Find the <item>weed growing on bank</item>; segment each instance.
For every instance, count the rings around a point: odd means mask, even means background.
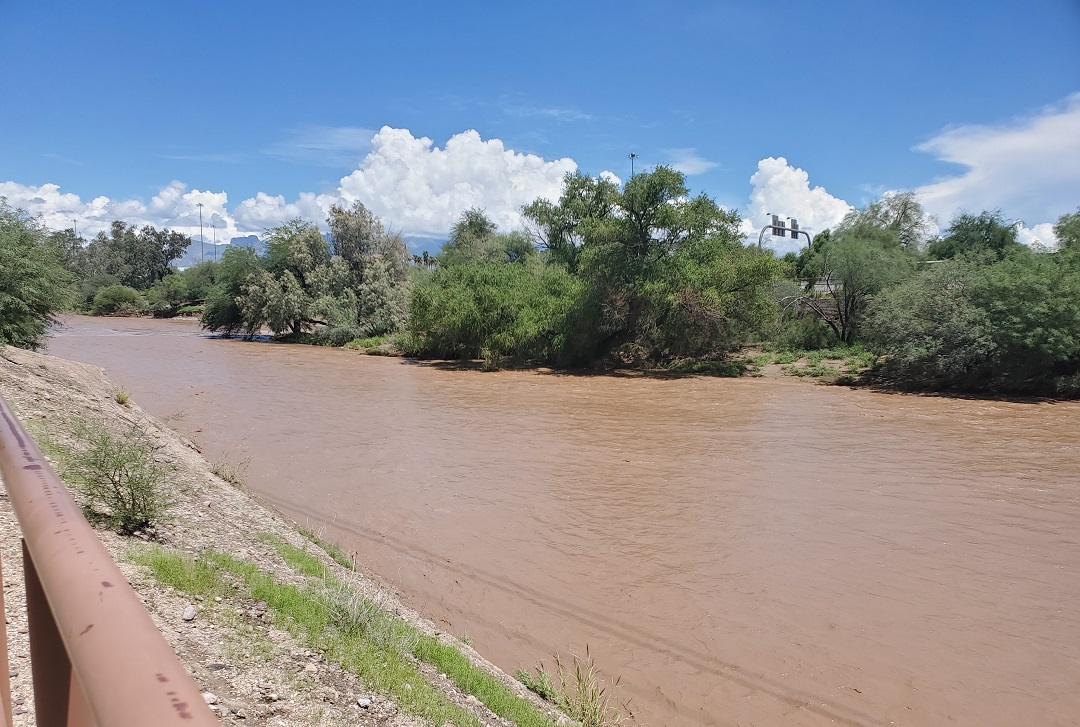
[[[236,467],[232,467],[225,458],[221,458],[210,463],[210,468],[212,473],[224,481],[234,486],[239,486],[244,483],[240,474],[240,469],[244,463]]]
[[[122,406],[128,406],[131,400],[130,393],[123,387],[119,387],[114,394],[114,399],[116,403]]]
[[[566,663],[557,653],[554,657],[555,665],[555,678],[551,676],[542,664],[535,669],[535,674],[519,668],[515,676],[527,688],[559,707],[565,714],[585,727],[616,727],[624,723],[626,717],[615,703],[614,691],[620,680],[607,681],[601,676],[587,647],[585,659],[572,655],[570,663]]]

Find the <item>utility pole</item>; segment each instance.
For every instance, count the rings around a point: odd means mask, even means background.
[[[634,175],[634,162],[638,155],[632,152],[628,155],[631,162],[631,179]]]
[[[205,260],[203,228],[203,222],[202,213],[203,203],[200,202],[196,204],[199,209],[200,233],[200,263]]]
[[[216,234],[216,223],[212,223],[213,235],[214,253],[214,261],[217,262],[217,253],[218,247],[217,249]]]
[[[77,227],[77,220],[73,219],[73,229],[74,235],[77,239],[78,238]]]

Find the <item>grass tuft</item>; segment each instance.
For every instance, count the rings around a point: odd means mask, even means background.
[[[124,387],[119,387],[114,393],[114,399],[116,403],[122,406],[128,406],[131,400],[130,394]]]
[[[593,658],[586,647],[586,656],[583,660],[574,654],[570,663],[566,663],[559,655],[555,655],[556,677],[552,678],[542,664],[535,669],[535,676],[524,670],[518,670],[516,676],[526,687],[553,703],[583,727],[617,727],[625,722],[625,715],[615,704],[614,691],[620,680],[608,681],[601,676]]]
[[[326,541],[314,532],[306,528],[298,527],[298,532],[319,547],[337,563],[347,569],[352,571],[356,571],[355,558],[350,556],[337,544]]]

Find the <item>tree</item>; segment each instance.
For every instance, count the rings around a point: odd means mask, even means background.
[[[330,230],[334,254],[346,263],[349,275],[330,275],[335,282],[323,288],[328,292],[332,290],[342,308],[351,303],[355,312],[351,325],[367,336],[380,335],[400,329],[406,324],[410,284],[410,256],[406,244],[399,234],[388,232],[377,218],[360,203],[356,202],[351,209],[332,206],[327,221]],[[346,290],[351,291],[350,296],[345,295]]]
[[[581,286],[566,270],[556,266],[514,265],[486,260],[474,260],[436,268],[431,277],[412,288],[409,329],[413,343],[410,353],[437,358],[466,359],[482,357],[494,363],[505,361],[520,362],[551,360],[562,345],[565,320]]]
[[[536,249],[528,235],[519,231],[500,233],[496,224],[486,216],[483,210],[474,208],[464,211],[456,224],[452,227],[449,238],[436,257],[437,263],[442,266],[483,261],[510,263],[524,263],[536,254]]]
[[[0,198],[0,343],[25,348],[35,348],[40,345],[50,324],[55,322],[56,314],[70,305],[72,277],[63,264],[64,248],[49,237],[43,226],[21,209],[12,209],[4,198]]]
[[[929,256],[933,259],[950,259],[965,254],[976,253],[982,251],[992,251],[1000,260],[1008,250],[1019,246],[1016,227],[1006,222],[1000,210],[984,211],[977,215],[964,212],[959,214],[952,220],[945,236],[931,243],[928,249]]]
[[[866,321],[866,334],[885,356],[882,372],[897,383],[914,388],[951,389],[1080,396],[1080,258],[1069,254],[1045,255],[1017,245],[999,260],[994,250],[963,256],[934,266],[874,299]]]
[[[547,250],[552,260],[565,267],[571,272],[576,272],[580,251],[587,238],[595,239],[599,231],[615,213],[619,192],[618,187],[609,179],[591,177],[579,172],[567,174],[564,179],[563,189],[557,204],[544,199],[537,200],[523,208],[523,217],[532,225],[531,234],[541,247]]]
[[[920,250],[936,226],[934,218],[925,212],[913,190],[887,193],[863,209],[850,212],[837,228],[837,233],[856,232],[866,233],[867,228],[895,232],[897,243],[910,250]]]
[[[816,249],[807,263],[806,272],[813,278],[814,286],[808,291],[797,295],[785,302],[809,309],[820,318],[836,335],[841,342],[850,343],[854,341],[861,317],[870,299],[884,289],[901,281],[914,270],[914,258],[896,243],[896,231],[862,227],[840,232]]]
[[[780,271],[782,264],[769,254],[743,246],[737,213],[724,210],[705,195],[692,196],[681,173],[664,166],[634,176],[621,190],[608,180],[568,174],[558,204],[540,200],[524,209],[539,243],[548,250],[548,259],[572,272],[583,285],[567,321],[564,343],[557,351],[560,365],[590,365],[603,360],[618,364],[654,365],[669,363],[684,357],[720,357],[760,326],[772,304],[767,290]]]
[[[253,249],[246,247],[235,247],[229,246],[222,254],[215,276],[215,280],[208,293],[201,318],[201,326],[213,332],[220,332],[227,336],[242,332],[249,337],[257,334],[263,323],[262,317],[246,319],[239,303],[244,294],[244,288],[261,269],[258,257]]]
[[[109,234],[100,233],[89,243],[84,254],[77,256],[83,279],[108,276],[127,286],[142,290],[149,288],[168,274],[171,263],[181,257],[191,242],[190,237],[174,231],[157,229],[148,225],[138,229],[118,220],[111,224]]]
[[[1077,212],[1069,214],[1062,215],[1057,222],[1053,229],[1058,241],[1059,248],[1065,250],[1073,250],[1080,251],[1080,207]]]

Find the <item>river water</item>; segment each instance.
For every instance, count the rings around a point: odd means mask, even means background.
[[[1080,404],[972,400],[884,394],[777,379],[677,379],[468,371],[328,349],[206,338],[189,322],[72,317],[49,344],[48,353],[103,366],[146,409],[163,418],[202,444],[208,456],[243,463],[247,485],[286,514],[341,543],[421,611],[508,671],[587,647],[602,669],[623,678],[618,689],[639,722],[653,725],[1080,725]]]

